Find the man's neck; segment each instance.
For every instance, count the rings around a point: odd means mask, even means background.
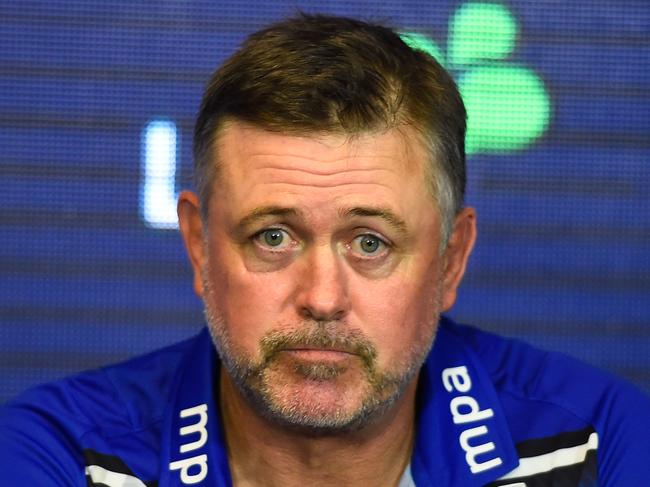
[[[309,485],[314,486],[378,486],[395,487],[409,463],[414,436],[416,379],[410,384],[404,394],[381,418],[357,432],[326,436],[312,436],[278,426],[257,414],[245,401],[224,370],[221,370],[220,403],[233,485],[239,487],[283,486],[288,487]]]

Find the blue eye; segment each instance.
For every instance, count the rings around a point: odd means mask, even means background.
[[[260,231],[255,237],[258,244],[264,247],[276,249],[283,249],[291,245],[292,241],[291,237],[285,230],[274,228]]]
[[[386,244],[383,240],[376,236],[371,234],[364,234],[355,238],[352,243],[353,250],[354,250],[362,254],[376,254],[380,251],[383,250]]]
[[[272,247],[276,247],[282,244],[284,237],[282,230],[272,229],[274,230],[268,230],[263,232],[263,236],[265,243]]]

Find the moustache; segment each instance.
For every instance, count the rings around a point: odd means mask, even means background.
[[[368,367],[374,363],[377,354],[375,346],[360,330],[350,328],[339,323],[303,322],[298,327],[288,330],[275,330],[265,335],[260,341],[264,362],[270,362],[279,352],[290,349],[314,349],[344,352],[358,356]]]

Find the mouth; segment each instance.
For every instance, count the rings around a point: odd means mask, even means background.
[[[299,346],[301,347],[286,348],[281,351],[288,354],[295,359],[307,361],[328,362],[338,362],[347,360],[356,355],[348,350],[343,350],[327,348],[322,348],[306,346]]]

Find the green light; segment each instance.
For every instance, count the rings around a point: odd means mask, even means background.
[[[444,56],[440,48],[432,39],[420,33],[406,32],[400,34],[401,39],[413,49],[423,51],[430,55],[441,64],[444,65]]]
[[[522,149],[542,135],[548,126],[550,115],[550,100],[542,82],[534,73],[523,67],[502,65],[478,67],[468,71],[461,76],[458,82],[468,113],[468,125],[466,148],[468,153],[503,152]]]
[[[474,64],[480,62],[506,59],[513,51],[515,46],[517,31],[516,21],[506,7],[500,4],[475,2],[462,5],[455,13],[450,23],[450,30],[448,50],[448,59],[453,66]]]
[[[486,153],[502,153],[524,149],[532,144],[545,133],[550,122],[551,103],[547,90],[539,77],[532,69],[516,64],[508,59],[515,50],[518,30],[516,19],[504,5],[498,3],[468,2],[459,7],[450,20],[448,48],[446,57],[435,42],[423,34],[408,32],[400,34],[403,40],[413,48],[427,52],[442,64],[446,63],[453,73],[463,97],[468,113],[466,148],[467,154]]]

